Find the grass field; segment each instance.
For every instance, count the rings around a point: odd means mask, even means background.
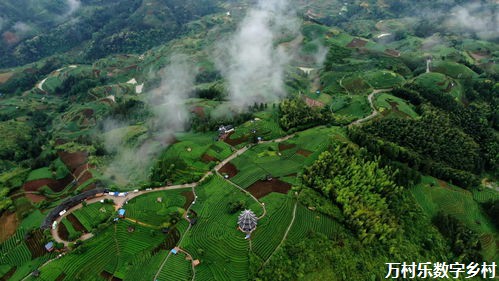
[[[369,115],[372,112],[367,99],[367,96],[361,95],[333,95],[333,101],[331,107],[333,113],[344,116],[348,118],[353,120],[362,118]]]
[[[265,179],[268,174],[274,177],[283,177],[291,175],[295,176],[302,171],[303,167],[313,162],[320,153],[335,139],[340,140],[344,140],[344,132],[338,127],[333,127],[329,128],[323,127],[318,127],[295,134],[296,136],[283,143],[283,145],[290,145],[293,147],[281,151],[277,143],[267,143],[254,146],[240,156],[231,161],[239,171],[231,180],[245,189],[259,180]]]
[[[384,111],[388,110],[389,113],[398,113],[406,117],[417,118],[419,115],[415,112],[415,108],[413,105],[402,99],[394,96],[387,93],[381,93],[376,95],[374,103],[377,109],[383,114]]]
[[[367,83],[368,82],[359,76],[353,75],[344,78],[341,80],[340,85],[345,89],[347,93],[355,95],[361,95],[370,93],[372,90],[372,86]]]
[[[432,70],[446,75],[451,77],[455,79],[470,79],[478,77],[478,74],[466,66],[461,64],[450,61],[434,61],[432,67],[433,65]]]
[[[227,158],[232,152],[232,151],[229,145],[223,142],[216,141],[216,133],[197,134],[189,133],[176,135],[178,142],[168,147],[160,156],[159,161],[166,163],[175,165],[171,178],[174,183],[192,182],[197,180],[215,165],[215,159],[221,160]],[[216,159],[202,158],[206,155],[207,155]]]
[[[453,96],[456,100],[460,101],[463,95],[462,91],[462,87],[459,82],[455,80],[450,77],[443,74],[434,72],[426,73],[420,75],[415,78],[414,83],[424,88],[430,89],[444,93],[447,93]]]
[[[41,179],[52,179],[53,177],[52,171],[51,171],[49,167],[44,167],[34,170],[33,170],[30,172],[26,181],[31,181]]]
[[[101,223],[107,220],[114,212],[114,207],[110,204],[95,203],[86,206],[78,210],[73,213],[76,218],[80,221],[87,231],[91,231],[95,228]]]
[[[400,75],[391,71],[385,70],[377,70],[375,71],[369,71],[363,74],[362,77],[369,85],[376,89],[383,89],[395,87],[395,86],[399,86],[405,82],[405,79]]]
[[[430,177],[423,177],[422,183],[411,189],[411,191],[424,212],[430,217],[435,216],[440,210],[454,216],[476,232],[482,237],[483,241],[488,240],[483,247],[482,253],[487,260],[499,260],[499,252],[495,245],[499,238],[497,231],[487,215],[481,210],[480,206],[474,199],[474,194],[470,192]]]
[[[126,211],[126,217],[135,220],[157,227],[166,222],[169,214],[172,212],[184,212],[183,207],[186,201],[186,197],[181,193],[191,192],[190,188],[185,189],[181,189],[162,191],[148,193],[137,197],[129,201],[124,207]],[[156,201],[161,197],[161,202]]]
[[[277,115],[276,111],[272,109],[268,109],[268,110],[256,113],[255,114],[255,119],[244,123],[245,124],[240,125],[235,128],[235,132],[228,138],[234,140],[242,138],[248,138],[240,144],[236,145],[236,147],[241,147],[248,143],[252,141],[253,130],[256,136],[260,137],[264,140],[269,140],[277,138],[285,135],[285,132],[282,130],[277,121]]]

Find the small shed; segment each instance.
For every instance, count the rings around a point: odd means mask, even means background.
[[[170,252],[175,255],[177,254],[179,250],[178,247],[176,247],[172,249],[171,250]]]
[[[124,218],[125,216],[125,209],[121,208],[123,209],[119,209],[118,211],[118,215],[120,218]]]
[[[38,270],[33,271],[31,274],[33,277],[39,277],[40,275],[40,270],[36,269]]]
[[[45,245],[45,249],[49,252],[52,252],[54,249],[54,243],[51,241],[49,242]]]

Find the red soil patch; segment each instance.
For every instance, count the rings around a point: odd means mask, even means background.
[[[299,149],[296,153],[302,155],[302,156],[307,157],[313,153],[313,152],[303,149]]]
[[[76,231],[81,231],[83,233],[87,233],[87,231],[83,225],[81,223],[74,215],[75,214],[70,214],[66,216],[66,217],[71,224],[72,224]]]
[[[187,209],[194,200],[195,199],[194,195],[192,191],[185,191],[181,193],[186,199],[186,200],[183,206],[183,209],[187,210]]]
[[[86,182],[91,179],[93,178],[91,177],[93,177],[91,172],[87,171],[78,179],[78,186]]]
[[[19,40],[15,33],[9,31],[2,33],[3,40],[8,44],[13,44],[18,42]]]
[[[58,181],[53,179],[43,179],[27,182],[23,185],[24,190],[27,191],[37,191],[43,186],[47,185],[49,188],[55,192],[59,192],[63,190],[72,180],[72,176],[68,175],[63,179]]]
[[[295,146],[296,148],[296,144],[295,144],[279,143],[278,146],[279,151],[283,151],[294,148]]]
[[[137,70],[138,66],[134,64],[135,65],[131,65],[124,68],[126,70],[133,70],[131,69]]]
[[[472,57],[474,58],[472,59],[479,60],[489,58],[489,54],[485,52],[468,52],[468,54]]]
[[[89,118],[93,116],[94,112],[94,110],[92,109],[85,109],[80,112],[87,118]]]
[[[244,136],[236,139],[231,139],[230,136],[234,133],[232,132],[227,135],[228,136],[224,139],[224,143],[225,142],[230,145],[233,146],[239,145],[239,144],[243,143],[248,140],[248,136]]]
[[[234,165],[230,162],[226,164],[218,171],[222,174],[227,174],[229,178],[231,178],[235,176],[239,172],[235,165]]]
[[[27,193],[25,195],[26,199],[27,198],[34,203],[37,203],[43,201],[43,200],[48,199],[44,196],[39,194]]]
[[[74,177],[78,177],[84,173],[88,166],[87,165],[87,164],[83,165],[82,165],[76,168],[73,172],[73,174],[76,176]]]
[[[285,194],[291,189],[291,185],[288,183],[281,181],[277,179],[273,179],[271,180],[261,180],[256,182],[249,187],[248,186],[247,191],[251,193],[252,195],[258,199],[263,197],[267,195],[272,192],[277,192]]]
[[[80,166],[86,163],[87,162],[88,154],[87,152],[74,152],[74,153],[63,151],[59,151],[58,154],[61,159],[66,166],[73,172]]]
[[[9,72],[5,73],[0,73],[0,84],[7,82],[13,75],[13,72]]]
[[[63,223],[61,223],[58,225],[58,229],[57,229],[59,237],[66,241],[69,241],[69,233],[66,227]]]
[[[392,49],[387,49],[383,52],[385,52],[385,54],[395,57],[400,57],[400,52],[396,50]]]
[[[437,180],[439,186],[443,188],[447,188],[449,187],[447,183],[446,182],[441,180]]]
[[[308,97],[304,97],[304,99],[306,103],[309,107],[319,107],[321,108],[325,106],[325,104],[319,101],[312,99]]]
[[[215,162],[219,161],[220,160],[216,158],[205,153],[201,158],[201,159],[204,163]]]
[[[102,271],[100,274],[100,276],[107,280],[112,281],[119,281],[123,280],[119,278],[106,271]]]
[[[38,180],[27,182],[23,185],[25,191],[36,191],[43,186],[56,182],[55,180],[51,179],[40,179]]]
[[[5,241],[14,234],[17,228],[18,224],[18,222],[17,217],[15,213],[4,212],[0,218],[0,243],[4,242]]]
[[[348,47],[354,48],[363,47],[367,44],[367,41],[357,38],[354,38],[347,46]]]
[[[204,108],[200,106],[197,106],[193,108],[192,107],[191,112],[194,113],[200,117],[205,117],[205,113]]]

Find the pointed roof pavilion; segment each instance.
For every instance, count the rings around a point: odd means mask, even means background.
[[[254,213],[250,210],[243,210],[239,216],[238,220],[238,224],[241,231],[248,233],[250,233],[256,228],[258,219]]]

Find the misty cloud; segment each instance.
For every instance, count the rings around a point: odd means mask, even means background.
[[[314,61],[316,65],[321,66],[322,66],[324,62],[326,59],[329,49],[325,46],[324,45],[321,40],[320,40],[317,39],[312,42],[317,46],[317,50],[314,55]]]
[[[81,4],[80,0],[67,0],[68,11],[66,12],[65,16],[68,16],[72,14],[76,11],[78,10],[81,5]]]
[[[299,29],[299,24],[286,0],[260,0],[257,5],[249,10],[235,34],[219,46],[217,66],[227,80],[229,87],[229,98],[232,105],[238,108],[244,108],[255,103],[275,101],[286,95],[283,82],[284,66],[291,58],[281,46],[275,46],[275,42],[280,36],[292,34],[296,35]]]
[[[495,7],[485,5],[478,3],[472,3],[467,5],[454,7],[451,11],[451,16],[445,21],[445,25],[452,30],[459,29],[461,30],[475,33],[479,38],[486,39],[494,39],[499,38],[499,16]]]
[[[25,35],[27,33],[33,29],[30,26],[23,22],[16,22],[13,26],[12,28],[16,35],[21,36]]]
[[[104,134],[106,150],[116,153],[114,159],[108,167],[106,174],[114,176],[116,181],[124,184],[129,182],[147,180],[148,170],[153,160],[173,139],[173,133],[186,130],[189,120],[189,111],[184,102],[192,94],[196,74],[196,70],[189,62],[187,57],[182,55],[174,55],[171,59],[170,64],[159,72],[161,79],[159,87],[148,92],[145,100],[155,115],[147,123],[148,130],[139,137],[140,143],[133,148],[127,142],[126,136],[130,134],[126,125],[115,120],[107,120],[104,124],[104,131],[108,130],[108,133]]]

